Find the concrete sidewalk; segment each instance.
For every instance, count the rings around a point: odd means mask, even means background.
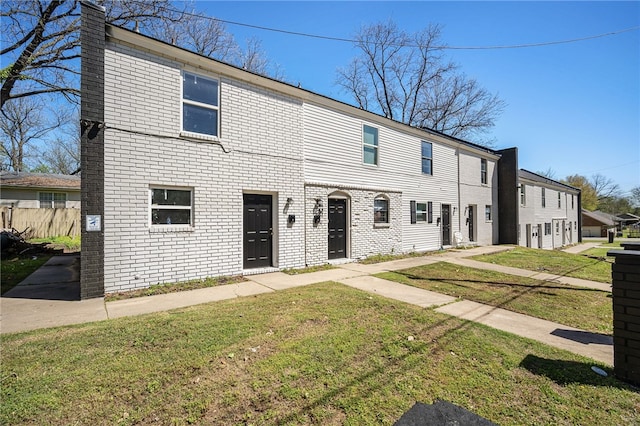
[[[297,275],[290,275],[279,272],[250,276],[247,281],[230,285],[108,302],[101,298],[82,301],[70,301],[27,298],[25,291],[31,286],[47,281],[52,276],[44,272],[35,273],[0,299],[0,333],[9,333],[145,314],[240,297],[257,295],[327,281],[336,281],[349,286],[385,297],[420,306],[437,308],[437,311],[520,335],[612,365],[613,361],[612,337],[591,333],[474,302],[461,301],[449,296],[373,277],[375,273],[404,269],[443,261],[483,269],[489,269],[520,276],[564,282],[568,284],[600,290],[609,290],[611,285],[583,280],[569,279],[562,277],[475,261],[467,257],[513,249],[509,246],[484,246],[463,250],[456,250],[368,265],[360,263],[345,263],[333,269]],[[51,264],[58,264],[63,276],[72,277],[71,273],[56,256],[50,260]]]

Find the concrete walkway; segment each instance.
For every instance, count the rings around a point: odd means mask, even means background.
[[[343,264],[334,269],[297,275],[290,275],[279,272],[250,276],[248,281],[230,285],[108,302],[101,298],[82,301],[54,300],[27,295],[38,283],[51,286],[51,282],[59,282],[63,278],[68,280],[73,279],[73,268],[55,256],[48,263],[49,267],[38,270],[0,299],[0,333],[9,333],[151,313],[200,304],[272,292],[327,281],[334,281],[374,294],[427,308],[435,308],[439,312],[444,313],[526,337],[612,365],[613,361],[612,337],[591,333],[486,305],[457,299],[453,297],[370,276],[376,273],[403,269],[445,261],[460,265],[483,269],[489,269],[510,274],[595,289],[609,291],[611,286],[606,284],[501,266],[472,260],[467,257],[513,249],[508,246],[484,246],[465,250],[456,250],[419,257],[415,257],[368,265],[357,263]],[[57,265],[61,275],[54,274],[52,265]]]

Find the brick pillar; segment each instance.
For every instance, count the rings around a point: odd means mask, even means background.
[[[104,60],[105,38],[105,9],[85,1],[81,1],[81,160],[81,230],[82,239],[80,280],[81,284],[81,299],[100,297],[104,296],[104,146]],[[87,226],[87,216],[99,219],[99,229],[95,231],[97,222],[88,231]]]
[[[614,342],[614,373],[617,378],[635,385],[640,385],[640,244],[633,245],[625,244],[625,250],[610,250],[607,254],[615,257],[615,262],[612,266],[613,316],[614,328],[613,332]]]

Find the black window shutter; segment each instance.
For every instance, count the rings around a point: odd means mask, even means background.
[[[417,222],[416,217],[416,201],[412,200],[411,202],[410,200],[411,218],[411,223],[413,224]]]

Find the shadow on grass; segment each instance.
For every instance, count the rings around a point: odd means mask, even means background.
[[[456,279],[450,277],[442,278],[416,275],[402,271],[393,271],[396,273],[412,280],[425,280],[441,282],[468,288],[464,283],[473,283],[482,284],[505,287],[522,288],[529,290],[544,289],[554,289],[587,292],[593,292],[610,293],[606,291],[592,288],[572,286],[568,285],[564,286],[549,285],[550,281],[538,280],[543,284],[521,284],[517,283],[481,280],[476,280],[465,278]]]
[[[520,362],[520,367],[524,368],[534,374],[540,376],[546,377],[558,384],[562,386],[576,384],[583,385],[611,387],[638,392],[638,389],[615,378],[611,368],[598,366],[606,372],[608,376],[604,377],[594,372],[591,368],[595,363],[591,364],[582,362],[561,360],[543,358],[529,354]]]

